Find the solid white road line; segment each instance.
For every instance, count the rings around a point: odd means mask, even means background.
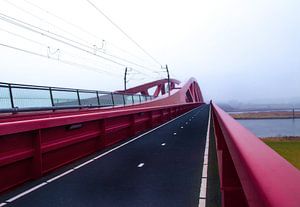
[[[48,180],[47,181],[37,185],[11,198],[0,204],[0,207],[6,205],[6,202],[12,202],[17,199],[26,195],[60,178],[84,166],[108,154],[132,142],[156,130],[180,118],[186,115],[187,114],[192,112],[199,108],[198,106],[197,108],[196,108],[181,115],[163,124],[144,133],[122,144],[95,157],[67,171]]]
[[[6,202],[12,202],[17,199],[25,195],[30,193],[31,192],[36,190],[42,187],[48,183],[44,182],[27,190],[7,200]]]
[[[0,207],[7,205],[7,203],[3,202],[4,203],[0,203]]]
[[[209,113],[208,122],[207,131],[205,148],[203,165],[202,172],[201,185],[200,189],[199,202],[198,207],[205,207],[206,205],[207,184],[207,178],[208,164],[208,160],[209,142],[210,123],[211,115],[211,108],[210,106]]]
[[[46,181],[48,183],[53,182],[53,181],[58,179],[74,171],[74,169],[71,169],[67,171],[52,178]]]

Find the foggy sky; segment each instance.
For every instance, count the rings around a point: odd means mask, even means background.
[[[248,101],[260,99],[286,99],[299,97],[300,85],[299,81],[300,73],[300,2],[295,0],[257,0],[245,1],[237,0],[217,1],[187,0],[183,1],[155,0],[150,1],[132,0],[123,1],[117,0],[106,0],[98,1],[94,0],[95,4],[100,8],[139,43],[162,64],[168,64],[172,77],[185,81],[190,77],[196,77],[206,100],[225,101],[235,100],[242,101]],[[0,42],[35,51],[47,55],[47,48],[24,40],[1,30],[5,29],[20,34],[51,46],[52,53],[59,48],[61,52],[60,58],[77,61],[82,58],[81,63],[101,68],[114,73],[114,77],[104,72],[84,69],[77,67],[66,65],[58,61],[32,56],[6,48],[0,47],[1,60],[0,65],[0,82],[9,82],[106,90],[113,90],[122,89],[124,68],[70,48],[41,36],[21,29],[0,20]],[[117,30],[102,16],[98,13],[83,0],[69,1],[46,1],[28,0],[78,25],[100,37],[94,38],[44,13],[40,10],[31,6],[24,1],[14,0],[0,0],[0,12],[10,16],[24,20],[47,30],[73,37],[52,25],[62,28],[86,41],[92,46],[95,41],[99,47],[101,38],[135,54],[137,58],[121,52],[108,45],[105,51],[140,63],[150,68],[159,70],[159,66],[142,52]],[[129,87],[148,81],[165,76],[163,72],[158,74],[140,68],[144,74],[131,73]],[[27,10],[41,18],[40,20],[13,6],[6,2],[11,2],[19,7]],[[71,53],[79,58],[68,57],[67,53]]]

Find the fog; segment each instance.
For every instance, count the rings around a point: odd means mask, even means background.
[[[98,1],[94,0],[95,5],[99,8],[156,59],[163,65],[168,64],[172,77],[184,82],[193,76],[197,79],[206,100],[212,99],[219,102],[229,102],[233,100],[243,102],[299,100],[300,85],[299,81],[300,73],[300,2],[295,0],[257,0],[245,1],[237,0],[217,1],[187,0],[183,1],[155,0],[150,1],[132,0],[123,1],[117,0],[106,0]],[[69,87],[104,90],[117,90],[123,88],[123,75],[125,66],[122,66],[48,38],[43,35],[24,29],[0,19],[0,43],[32,51],[47,57],[41,57],[29,54],[9,48],[0,45],[0,82],[7,82]],[[134,68],[129,73],[128,87],[167,76],[159,64],[144,53],[85,0],[64,1],[60,0],[45,1],[29,0],[0,0],[0,13],[23,21],[57,34],[100,48],[95,54],[107,57]],[[146,67],[139,67],[107,55],[111,54]],[[40,7],[68,21],[69,24],[43,11],[36,6]],[[77,62],[76,66],[64,63],[63,61]],[[77,24],[77,28],[70,24]],[[84,65],[90,67],[80,67]]]

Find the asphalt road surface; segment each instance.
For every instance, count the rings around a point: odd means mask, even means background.
[[[161,127],[156,129],[151,132],[139,137],[135,140],[116,149],[108,152],[103,156],[79,168],[71,170],[70,173],[66,174],[51,182],[46,182],[45,178],[35,182],[36,186],[42,183],[37,189],[25,195],[7,202],[5,206],[28,206],[33,207],[64,206],[110,206],[133,207],[137,206],[170,207],[176,206],[189,207],[198,206],[203,162],[208,120],[209,106],[203,105]],[[11,198],[17,195],[12,193]]]

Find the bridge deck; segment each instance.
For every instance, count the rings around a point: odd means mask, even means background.
[[[75,165],[63,170],[70,173],[50,175],[20,188],[15,191],[1,197],[0,201],[7,206],[131,206],[198,206],[202,173],[202,170],[208,121],[208,105],[204,105],[160,127],[121,145],[91,157],[92,161],[85,165]],[[34,186],[40,187],[29,193],[25,191]],[[19,194],[25,192],[26,195]]]

